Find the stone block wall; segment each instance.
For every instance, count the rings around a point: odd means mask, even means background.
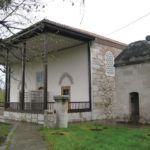
[[[101,119],[109,119],[113,118],[113,110],[115,106],[114,104],[115,102],[114,96],[115,88],[115,74],[111,76],[108,76],[106,73],[106,66],[105,55],[108,51],[112,53],[114,57],[115,58],[121,51],[120,49],[104,45],[96,43],[93,43],[92,47],[91,45],[91,64],[92,84],[92,120]]]
[[[48,127],[48,125],[45,125],[45,119],[46,119],[50,120],[51,124],[49,124],[49,128],[50,127],[54,127],[56,122],[56,114],[52,114],[47,117],[49,118],[45,118],[44,114],[39,114],[29,113],[13,112],[8,111],[4,111],[4,115],[5,119],[15,120],[18,121],[22,121],[34,123],[41,124]],[[68,118],[69,122],[75,122],[88,121],[92,120],[91,113],[92,112],[80,112],[76,113],[70,113],[68,114]]]
[[[77,113],[69,113],[69,117],[68,115],[69,119],[69,122],[77,122],[88,121],[92,120],[92,117],[91,112],[79,112]]]
[[[130,121],[131,113],[131,102],[130,93],[135,92],[137,92],[139,96],[139,122],[144,124],[146,123],[150,124],[150,115],[149,111],[150,105],[150,70],[149,72],[150,63],[148,62],[149,63],[145,63],[130,65],[118,67],[116,67],[116,107],[116,117],[117,121],[126,121],[126,122]]]
[[[4,115],[5,119],[9,119],[19,121],[32,122],[30,123],[44,124],[44,115],[43,114],[39,114],[27,113],[16,112],[4,111]]]

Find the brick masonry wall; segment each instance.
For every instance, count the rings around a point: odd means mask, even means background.
[[[115,100],[114,96],[115,92],[115,76],[107,76],[106,74],[106,70],[105,55],[107,51],[113,52],[112,53],[115,58],[121,51],[121,50],[116,48],[104,45],[99,44],[97,43],[93,43],[91,47],[91,68],[92,78],[92,118],[93,120],[98,119],[109,119],[113,118],[113,109],[115,109]]]

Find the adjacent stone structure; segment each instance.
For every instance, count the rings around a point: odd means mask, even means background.
[[[119,121],[124,121],[129,122],[127,121],[146,123],[150,123],[150,110],[149,112],[150,104],[150,41],[144,41],[146,40],[142,41],[139,41],[132,43],[117,57],[115,61],[116,71],[116,111],[115,109],[116,115],[116,119]]]

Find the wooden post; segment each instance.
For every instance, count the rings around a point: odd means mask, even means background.
[[[6,66],[5,79],[5,110],[6,110],[8,105],[6,104],[8,104],[7,99],[8,101],[8,57],[9,51],[7,48],[6,59]]]
[[[90,49],[90,45],[89,41],[87,45],[88,51],[88,71],[89,85],[89,110],[92,110],[92,100],[91,87],[91,53]]]
[[[11,73],[11,68],[9,63],[8,70],[8,85],[7,90],[8,88],[7,93],[8,93],[7,96],[7,100],[8,104],[7,107],[11,106],[10,105],[10,87]]]
[[[26,42],[24,42],[22,52],[22,80],[21,91],[20,95],[21,93],[20,98],[20,109],[23,110],[24,110],[24,101],[25,87],[25,71],[26,57]]]
[[[48,67],[46,63],[44,66],[44,109],[47,109],[47,75]]]
[[[48,83],[47,85],[48,80],[47,76],[48,72],[48,54],[47,41],[47,37],[46,36],[48,35],[44,34],[44,110],[47,109],[47,104],[48,94],[47,96],[48,90],[47,91]]]

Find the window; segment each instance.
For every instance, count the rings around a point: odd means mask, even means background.
[[[65,86],[61,87],[61,95],[66,95],[70,96],[70,86]]]
[[[106,71],[106,75],[109,76],[115,76],[115,72],[114,61],[114,57],[112,53],[113,52],[108,51],[107,53],[106,51],[105,58]]]
[[[42,70],[41,72],[37,72],[36,75],[36,80],[37,88],[39,89],[40,88],[41,89],[44,85],[44,72]]]
[[[71,87],[69,86],[62,86],[61,89],[61,95],[64,95],[69,96],[69,100],[70,102],[71,91]],[[69,102],[68,106],[69,110],[71,108],[71,104]]]

